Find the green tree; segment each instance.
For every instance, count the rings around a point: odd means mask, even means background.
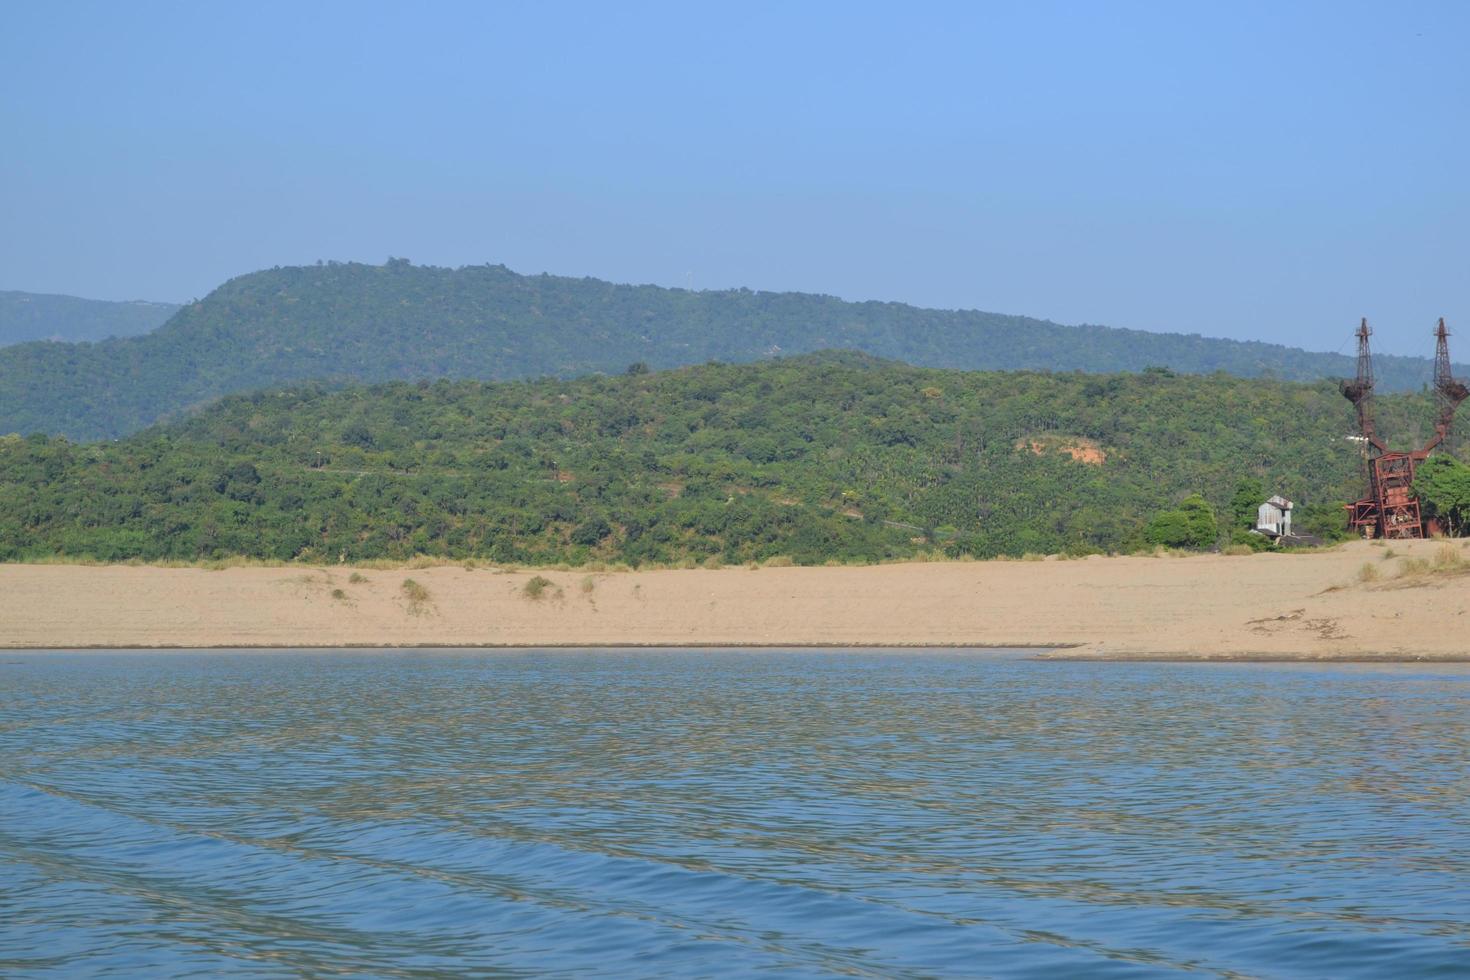
[[[1231,529],[1254,529],[1259,507],[1266,499],[1263,483],[1258,477],[1245,477],[1238,482],[1229,504],[1230,525]]]
[[[1181,501],[1180,510],[1185,514],[1195,547],[1205,548],[1215,544],[1218,534],[1216,512],[1205,498],[1198,494],[1192,494]]]
[[[1146,530],[1146,538],[1151,544],[1183,548],[1204,549],[1215,543],[1217,536],[1216,516],[1213,508],[1200,494],[1192,494],[1183,500],[1177,509],[1160,512],[1150,522]]]
[[[1428,458],[1417,468],[1414,490],[1424,508],[1425,516],[1437,519],[1447,533],[1453,536],[1461,536],[1470,530],[1470,467],[1449,456],[1439,455]]]

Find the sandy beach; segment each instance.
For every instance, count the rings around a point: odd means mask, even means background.
[[[132,566],[0,565],[0,646],[11,648],[180,648],[436,646],[1055,646],[1060,656],[1121,657],[1470,659],[1470,574],[1402,574],[1406,561],[1435,558],[1444,542],[1420,541],[1376,546],[1358,541],[1324,553],[1246,556],[1108,557],[1068,560],[900,564],[869,567],[776,567],[609,572],[504,570],[454,565],[394,570],[335,567],[241,567],[218,570]],[[535,599],[525,587],[538,574],[550,583]]]

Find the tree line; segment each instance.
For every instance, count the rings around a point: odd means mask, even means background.
[[[754,364],[711,364],[671,371],[521,382],[438,381],[338,388],[315,384],[228,397],[190,417],[114,442],[80,443],[41,435],[0,437],[0,561],[70,556],[110,560],[210,559],[231,556],[322,562],[427,555],[523,563],[760,561],[783,555],[801,563],[880,561],[940,550],[955,557],[1124,551],[1160,543],[1203,547],[1228,541],[1234,526],[1221,517],[1210,534],[1206,514],[1240,514],[1241,478],[1254,481],[1247,499],[1278,491],[1298,501],[1298,527],[1329,537],[1342,532],[1341,503],[1359,494],[1350,408],[1333,386],[1155,372],[1112,375],[967,372],[917,368],[850,354],[821,354]],[[1381,398],[1383,429],[1408,432],[1430,411],[1423,395]]]

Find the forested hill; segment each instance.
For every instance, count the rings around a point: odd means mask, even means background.
[[[1265,492],[1283,492],[1301,504],[1298,522],[1321,532],[1342,527],[1341,501],[1356,496],[1358,468],[1350,407],[1332,385],[1174,375],[1157,370],[1125,375],[975,373],[915,368],[845,353],[742,365],[713,364],[660,373],[496,384],[442,381],[333,389],[311,386],[230,397],[186,421],[113,442],[82,445],[41,437],[0,436],[0,561],[64,554],[112,560],[249,556],[324,561],[429,555],[523,563],[613,561],[880,560],[940,547],[954,555],[1130,549],[1144,543],[1147,522],[1197,490],[1225,514],[1241,478],[1261,481],[1244,496],[1248,517]],[[1393,442],[1415,443],[1427,429],[1432,407],[1423,394],[1380,398],[1381,428]]]
[[[338,264],[273,269],[233,279],[149,335],[90,344],[27,344],[0,350],[0,432],[57,432],[79,439],[121,436],[224,394],[309,379],[374,381],[441,377],[495,379],[619,372],[637,360],[658,369],[717,360],[738,362],[828,348],[847,348],[921,365],[971,369],[1125,371],[1161,364],[1177,371],[1309,379],[1352,373],[1351,359],[1269,345],[1087,326],[1073,327],[1017,316],[921,309],[896,303],[850,303],[826,296],[741,290],[699,292],[550,276],[522,276],[498,266],[437,269],[395,260],[384,265]],[[1416,388],[1429,378],[1429,361],[1384,357],[1377,364],[1382,389]]]
[[[112,337],[127,337],[143,334],[156,329],[179,309],[178,305],[143,301],[118,302],[84,299],[71,296],[0,290],[0,346],[40,340],[79,341],[94,341]]]

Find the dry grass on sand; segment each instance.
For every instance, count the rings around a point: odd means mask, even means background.
[[[642,571],[503,571],[489,566],[415,564],[406,580],[403,569],[242,565],[215,570],[134,566],[0,565],[0,647],[250,647],[440,645],[695,645],[1066,646],[1062,656],[1470,659],[1470,551],[1463,542],[1421,541],[1350,545],[1312,554],[1119,557],[1014,562],[932,562],[864,567],[773,567]]]

